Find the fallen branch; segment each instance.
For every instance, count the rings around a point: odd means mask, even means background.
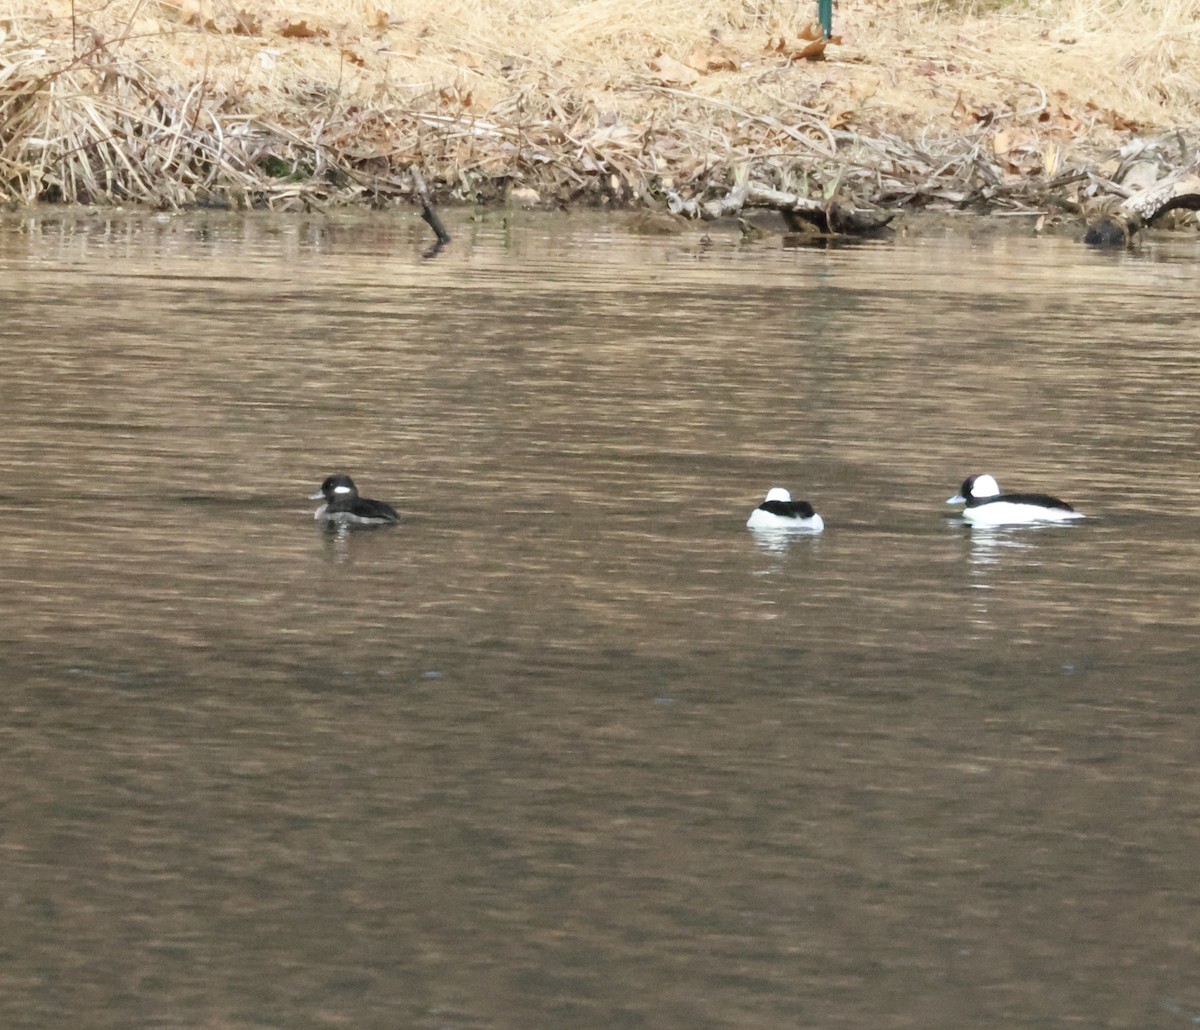
[[[1200,175],[1180,172],[1163,179],[1147,189],[1133,192],[1114,210],[1104,212],[1090,222],[1085,232],[1084,241],[1086,245],[1109,248],[1130,247],[1138,230],[1170,211],[1178,209],[1200,210]]]
[[[807,225],[814,227],[820,232],[831,235],[868,235],[883,229],[897,216],[895,212],[881,214],[858,209],[837,200],[817,200],[755,184],[735,188],[725,197],[703,203],[668,194],[668,206],[672,213],[705,220],[713,220],[738,214],[747,207],[780,211],[790,231],[803,231]]]
[[[413,165],[411,169],[414,191],[422,209],[422,217],[435,233],[437,240],[434,249],[425,256],[433,256],[452,240],[434,208],[422,174],[417,166]]]
[[[833,235],[866,235],[883,229],[895,218],[895,212],[878,215],[872,212],[856,209],[835,199],[823,202],[759,186],[749,186],[747,206],[779,210],[792,231],[802,230],[801,222],[814,226],[821,232]]]

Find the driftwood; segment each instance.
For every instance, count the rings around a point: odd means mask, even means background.
[[[414,193],[421,206],[421,213],[422,217],[435,233],[436,243],[424,256],[429,257],[435,256],[452,240],[434,207],[423,176],[418,167],[414,164],[411,169]]]
[[[1104,212],[1090,222],[1085,233],[1084,241],[1087,245],[1106,248],[1131,246],[1136,232],[1171,210],[1181,209],[1200,210],[1200,177],[1193,174],[1179,173],[1167,177],[1147,188],[1133,192],[1122,201],[1116,209]]]
[[[739,214],[747,208],[778,210],[791,231],[802,231],[807,227],[815,227],[819,232],[831,235],[869,235],[885,229],[896,213],[879,214],[858,209],[837,200],[818,200],[757,185],[751,184],[738,187],[722,198],[702,203],[693,199],[685,199],[673,194],[668,195],[668,205],[672,213],[705,220],[712,220]]]

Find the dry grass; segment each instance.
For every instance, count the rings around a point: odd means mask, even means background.
[[[795,60],[816,0],[453,0],[302,0],[282,4],[265,0],[8,0],[0,3],[0,199],[20,203],[43,199],[91,202],[135,201],[169,207],[205,202],[276,206],[383,200],[408,193],[407,167],[416,163],[439,194],[491,200],[513,186],[533,187],[547,200],[635,201],[717,193],[748,177],[788,190],[846,193],[862,202],[996,205],[1033,202],[1072,177],[1069,172],[1138,135],[1193,131],[1200,92],[1200,0],[841,0],[834,29],[843,37],[823,61]]]

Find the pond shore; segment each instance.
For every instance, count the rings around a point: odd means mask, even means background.
[[[204,205],[283,210],[412,202],[414,167],[438,200],[547,206],[607,205],[691,212],[748,184],[800,196],[889,209],[1080,214],[1129,190],[1120,185],[1134,170],[1145,182],[1192,163],[1200,94],[1200,0],[1181,0],[1150,13],[1131,3],[946,3],[916,0],[838,4],[831,42],[814,29],[815,3],[664,2],[649,9],[626,0],[446,4],[211,2],[195,0],[77,4],[15,0],[0,27],[0,202],[138,203],[165,209]]]

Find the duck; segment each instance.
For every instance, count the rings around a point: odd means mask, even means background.
[[[963,482],[958,493],[947,500],[946,504],[965,504],[962,516],[965,522],[975,526],[995,526],[1044,522],[1063,522],[1086,517],[1069,504],[1053,496],[1037,493],[1018,493],[1002,494],[995,478],[987,473],[968,476]]]
[[[825,526],[821,516],[815,512],[811,504],[806,501],[793,501],[790,493],[786,488],[776,487],[769,490],[764,500],[751,514],[746,524],[751,530],[798,530],[813,533],[821,532]]]
[[[313,513],[316,521],[341,526],[378,526],[399,523],[399,516],[392,506],[381,501],[360,497],[356,485],[350,476],[345,474],[333,474],[326,478],[318,491],[311,495],[309,499],[326,501]]]

